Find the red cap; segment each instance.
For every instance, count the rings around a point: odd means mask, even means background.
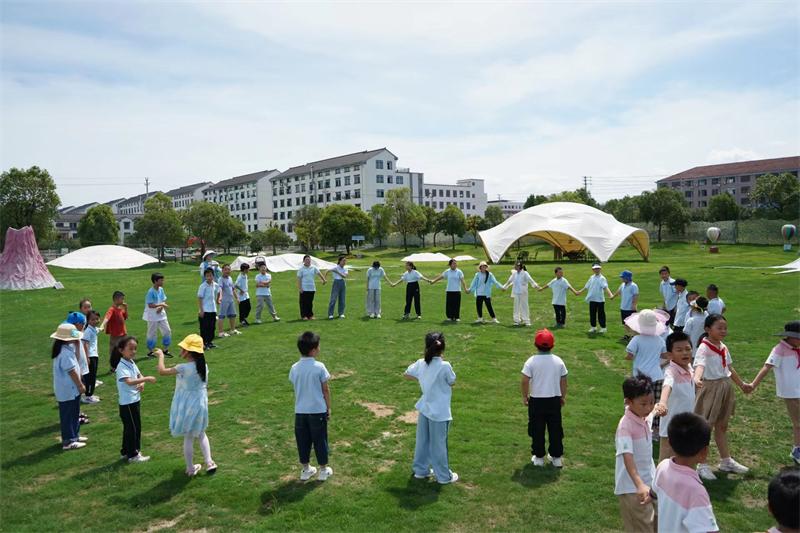
[[[543,349],[553,349],[555,341],[553,335],[547,328],[537,331],[534,339],[534,343],[538,348]]]

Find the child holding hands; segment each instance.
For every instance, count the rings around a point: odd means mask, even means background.
[[[693,380],[692,355],[692,346],[688,335],[681,331],[676,331],[668,336],[666,342],[666,349],[670,362],[664,370],[664,376],[660,398],[655,407],[655,414],[661,418],[659,432],[660,439],[659,454],[659,462],[672,456],[673,451],[669,444],[668,433],[669,422],[675,415],[685,412],[693,412],[695,401],[695,385]]]
[[[156,378],[152,376],[143,376],[139,370],[134,360],[136,354],[137,344],[136,338],[131,336],[123,336],[115,348],[115,354],[119,359],[116,376],[119,399],[119,412],[123,425],[122,446],[120,452],[122,459],[132,463],[139,463],[148,461],[150,457],[141,454],[141,421],[140,406],[141,394],[146,383],[156,383]]]

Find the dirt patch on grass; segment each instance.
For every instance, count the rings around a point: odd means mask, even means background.
[[[248,426],[253,425],[256,423],[253,421],[241,418],[240,418],[235,421],[239,424]]]
[[[164,520],[156,522],[148,526],[145,533],[151,533],[175,527],[183,518],[188,513],[184,513],[170,520]]]
[[[217,405],[222,403],[224,401],[221,399],[214,399],[209,401],[208,400],[208,405]]]
[[[356,402],[360,405],[368,410],[374,415],[379,418],[382,418],[390,416],[394,414],[394,409],[393,407],[380,404],[376,403],[364,402]]]
[[[605,366],[611,368],[611,359],[605,350],[595,350],[594,353],[595,357]]]
[[[418,412],[415,410],[409,411],[398,417],[396,420],[408,424],[416,424],[418,420]]]
[[[247,455],[259,454],[260,453],[260,449],[256,447],[252,447],[244,450],[244,454]]]
[[[396,463],[396,461],[394,460],[385,460],[377,467],[377,472],[382,473],[389,472]]]
[[[349,377],[355,374],[355,371],[351,370],[343,370],[339,372],[332,375],[330,379],[333,380],[341,379]]]

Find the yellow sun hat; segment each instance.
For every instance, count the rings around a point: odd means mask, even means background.
[[[188,351],[203,354],[204,352],[204,345],[203,340],[201,336],[197,334],[191,334],[187,336],[177,345]]]

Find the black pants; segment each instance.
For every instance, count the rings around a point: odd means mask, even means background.
[[[204,312],[203,317],[199,317],[200,333],[204,343],[206,346],[212,343],[215,333],[217,313],[208,312]]]
[[[417,316],[421,316],[421,311],[420,288],[418,282],[414,281],[415,282],[408,282],[406,286],[406,298],[405,302],[404,315],[409,315],[411,310],[412,301],[413,301],[415,310]]]
[[[295,414],[295,434],[300,463],[305,464],[309,464],[312,445],[314,449],[318,465],[327,465],[328,461],[327,413],[321,413],[319,414]]]
[[[563,456],[563,433],[560,397],[540,398],[530,397],[528,405],[528,433],[532,440],[531,450],[533,455],[540,458],[545,457],[545,429],[547,430],[549,443],[548,452],[553,459]]]
[[[671,310],[668,310],[669,315],[669,319],[666,325],[670,326],[674,323],[676,316],[677,307],[676,307]]]
[[[86,389],[85,395],[88,397],[93,395],[95,390],[98,365],[99,357],[89,357],[88,360],[89,373],[82,376],[82,381]]]
[[[625,322],[625,319],[632,315],[635,311],[631,310],[620,310],[621,320],[624,326]]]
[[[460,317],[461,291],[446,291],[446,317],[449,319],[459,319]]]
[[[495,318],[495,313],[494,313],[490,297],[481,296],[477,296],[476,300],[477,316],[482,319],[483,315],[483,304],[485,303],[488,312],[491,318]]]
[[[246,323],[251,310],[251,303],[249,298],[246,300],[239,302],[239,314],[240,322]]]
[[[596,327],[598,321],[601,328],[606,328],[606,319],[605,310],[604,306],[605,302],[595,302],[589,301],[590,309],[589,307],[590,315],[590,323],[592,327]]]
[[[555,313],[555,320],[557,325],[565,326],[566,318],[566,305],[559,305],[553,304],[553,308]]]
[[[141,442],[140,401],[135,403],[119,406],[119,411],[123,426],[122,447],[119,453],[130,458],[137,456],[140,450]]]
[[[313,309],[313,302],[315,294],[315,291],[302,291],[299,296],[299,302],[300,312],[301,318],[311,318],[314,316]]]

